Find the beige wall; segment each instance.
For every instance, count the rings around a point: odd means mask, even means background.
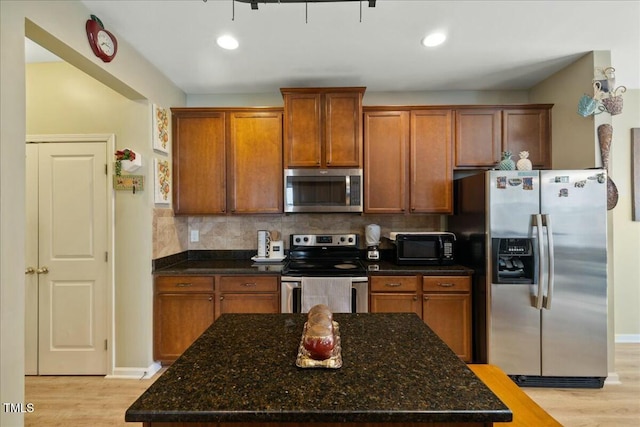
[[[26,96],[24,50],[25,35],[41,44],[77,68],[108,85],[126,97],[141,105],[151,102],[168,106],[180,106],[185,104],[186,96],[120,37],[118,57],[107,66],[94,56],[86,40],[84,25],[91,12],[83,3],[76,1],[17,1],[1,0],[0,5],[0,196],[0,392],[1,402],[24,402],[24,225],[24,192],[26,120]],[[120,200],[122,218],[131,217],[133,230],[122,229],[123,223],[116,224],[116,233],[120,238],[121,249],[117,255],[127,259],[121,275],[133,289],[122,306],[127,312],[121,335],[117,338],[126,353],[118,353],[116,363],[126,367],[146,368],[152,363],[150,346],[151,334],[151,229],[153,209],[146,194],[130,204]],[[142,143],[150,138],[149,115],[137,106],[132,108],[133,114],[121,117],[123,121],[129,120],[128,127],[130,142]],[[0,412],[0,425],[18,426],[23,424],[23,414]],[[77,133],[81,130],[71,129],[64,132]],[[59,124],[50,123],[52,129]]]
[[[148,102],[129,100],[66,62],[29,64],[26,69],[26,127],[28,135],[45,134],[78,134],[113,133],[116,137],[116,149],[130,148],[142,155],[143,167],[134,173],[147,176],[146,189],[135,194],[128,191],[114,192],[115,200],[115,293],[114,307],[115,319],[115,367],[149,366],[152,359],[150,331],[151,326],[148,314],[152,312],[150,275],[151,269],[152,247],[149,243],[152,239],[151,228],[153,200],[152,174],[153,170],[153,152],[150,141],[151,121],[151,111]],[[148,313],[141,319],[140,313]],[[129,302],[136,301],[135,307]],[[108,160],[114,159],[108,154]],[[128,236],[137,236],[133,240]]]
[[[613,260],[614,282],[615,320],[616,341],[637,341],[640,334],[640,269],[640,221],[632,221],[631,146],[630,128],[640,128],[640,89],[629,90],[623,97],[624,103],[623,113],[612,117],[611,122],[614,130],[610,161],[610,175],[616,184],[619,192],[619,198],[617,206],[611,211],[613,226],[611,230],[615,256]]]

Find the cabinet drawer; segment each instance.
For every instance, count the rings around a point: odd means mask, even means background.
[[[228,276],[220,278],[220,292],[277,292],[278,286],[278,281],[277,277],[271,276]]]
[[[370,279],[370,287],[371,292],[401,292],[405,291],[410,292],[415,292],[418,288],[418,276],[372,276]]]
[[[471,280],[470,276],[425,276],[423,279],[423,291],[440,292],[470,292],[471,288]]]
[[[214,276],[157,276],[155,279],[155,286],[156,292],[214,292]]]

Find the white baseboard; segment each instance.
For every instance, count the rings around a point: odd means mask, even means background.
[[[640,343],[640,334],[616,334],[615,337],[615,343]]]
[[[154,362],[148,368],[126,367],[114,368],[112,375],[108,375],[104,378],[113,379],[147,379],[153,377],[162,367],[161,363]]]
[[[608,375],[605,381],[604,385],[619,385],[621,384],[619,376],[617,373],[613,372],[614,373],[608,373]]]

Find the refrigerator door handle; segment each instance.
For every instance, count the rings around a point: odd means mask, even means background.
[[[550,311],[551,307],[551,303],[554,289],[554,277],[555,265],[554,248],[553,233],[552,228],[551,219],[549,214],[544,214],[543,217],[544,224],[547,229],[547,235],[548,270],[547,295],[544,302],[544,308]]]
[[[537,236],[538,250],[538,286],[537,295],[535,301],[535,305],[538,310],[542,309],[543,299],[543,289],[544,267],[543,256],[544,252],[543,229],[543,222],[542,215],[538,214],[534,214],[532,219],[534,224],[532,225],[536,227]]]

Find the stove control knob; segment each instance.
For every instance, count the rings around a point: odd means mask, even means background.
[[[309,241],[309,238],[305,236],[303,239],[305,243]]]
[[[300,237],[296,237],[295,239],[295,243],[300,243],[301,240]]]
[[[345,241],[345,237],[343,236],[341,236],[340,239],[341,242],[344,242]]]
[[[349,237],[349,240],[348,238],[349,243],[353,243],[354,241],[353,237]]]

